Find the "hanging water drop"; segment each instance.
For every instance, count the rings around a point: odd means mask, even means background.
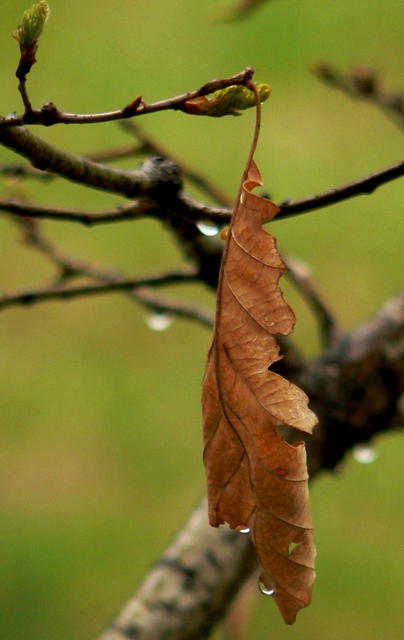
[[[145,319],[147,326],[151,329],[155,331],[163,331],[169,328],[173,322],[173,318],[170,314],[163,312],[158,312],[154,311],[147,315]]]
[[[250,533],[250,528],[244,525],[239,525],[236,529],[239,533],[246,534]]]
[[[378,455],[374,448],[365,443],[361,443],[353,447],[352,454],[354,459],[358,462],[364,464],[369,464],[375,461]]]
[[[214,236],[218,234],[220,230],[218,226],[203,222],[198,222],[196,225],[198,229],[203,235],[208,236]]]
[[[265,586],[264,582],[261,580],[259,580],[258,585],[259,589],[263,594],[268,596],[272,596],[274,592],[274,589],[271,589]]]

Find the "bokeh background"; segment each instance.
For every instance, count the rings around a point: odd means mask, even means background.
[[[171,540],[204,491],[199,395],[208,331],[178,319],[165,332],[151,332],[145,321],[145,311],[120,295],[6,310],[0,315],[0,637],[9,640],[82,640],[95,637],[126,601],[153,562]],[[141,93],[148,102],[190,90],[213,78],[229,76],[252,64],[258,81],[271,83],[273,94],[264,107],[262,133],[256,157],[269,192],[276,201],[311,194],[349,181],[402,159],[402,133],[373,107],[351,100],[314,80],[308,66],[321,59],[347,70],[353,63],[368,63],[380,72],[390,90],[403,90],[404,5],[401,0],[269,1],[246,22],[222,23],[214,19],[224,4],[219,0],[120,0],[55,0],[27,87],[35,107],[51,101],[68,112],[94,112],[119,108]],[[312,487],[318,576],[312,606],[300,613],[295,627],[285,627],[271,599],[257,595],[247,634],[248,639],[307,640],[396,640],[404,635],[402,611],[404,569],[402,435],[398,433],[376,440],[377,460],[369,466],[348,458],[338,476],[321,476]],[[280,248],[310,265],[317,287],[345,330],[355,327],[402,287],[402,184],[398,181],[380,188],[375,194],[275,224]],[[155,138],[230,193],[235,195],[251,137],[254,115],[248,111],[242,118],[208,119],[173,113],[150,115],[138,122]],[[181,265],[182,257],[168,235],[156,222],[146,220],[90,229],[69,224],[47,222],[43,227],[64,250],[131,275]],[[48,281],[54,273],[44,259],[22,245],[15,226],[5,217],[0,217],[0,284],[3,291]],[[9,36],[30,4],[23,0],[0,0],[0,113],[22,110],[14,73],[18,60],[18,46]],[[96,209],[114,206],[120,199],[58,181],[45,188],[31,182],[19,186],[2,181],[2,197],[16,191],[37,202]],[[130,141],[116,124],[36,130],[63,149],[83,153]],[[285,294],[299,317],[294,338],[308,356],[318,351],[315,323],[305,305],[286,281]],[[214,307],[213,295],[196,286],[173,290],[173,295]],[[0,161],[12,161],[13,155],[0,149]]]

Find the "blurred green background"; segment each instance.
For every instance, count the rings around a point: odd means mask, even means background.
[[[95,637],[126,601],[151,564],[166,547],[204,491],[199,395],[208,331],[177,319],[167,331],[156,333],[147,328],[144,311],[119,295],[3,311],[0,317],[0,636],[8,640],[82,640]],[[258,81],[271,83],[273,94],[264,107],[262,133],[256,157],[268,191],[276,201],[311,194],[367,174],[402,158],[401,133],[383,116],[367,104],[356,103],[315,81],[308,65],[321,59],[346,69],[355,63],[368,63],[378,70],[391,90],[403,90],[404,5],[401,0],[313,1],[280,0],[266,5],[246,22],[224,24],[213,19],[224,5],[218,0],[122,0],[118,4],[105,0],[55,0],[27,87],[35,107],[50,101],[68,112],[94,112],[120,108],[141,93],[148,102],[196,88],[212,78],[229,76],[252,64]],[[285,627],[271,600],[257,595],[247,637],[310,640],[394,640],[404,636],[402,608],[404,570],[402,436],[396,433],[374,443],[379,455],[373,465],[361,465],[350,457],[340,475],[319,477],[312,489],[318,576],[312,605],[300,614],[294,628]],[[309,264],[319,289],[343,328],[353,328],[402,287],[402,184],[398,182],[380,188],[375,194],[273,225],[281,249]],[[138,122],[170,150],[235,195],[251,137],[254,115],[251,111],[240,118],[215,119],[193,118],[180,113],[155,114]],[[44,227],[59,245],[72,253],[132,274],[181,265],[183,259],[165,231],[148,220],[92,229],[47,222]],[[43,258],[21,245],[16,227],[5,217],[0,218],[0,282],[2,291],[46,282],[54,273]],[[0,114],[22,110],[14,73],[18,60],[18,46],[9,36],[29,6],[25,0],[1,0],[0,59]],[[115,124],[57,128],[35,131],[64,149],[83,153],[130,141]],[[97,209],[116,205],[120,199],[56,181],[46,188],[27,182],[22,194],[38,202]],[[295,338],[307,355],[318,352],[315,323],[303,303],[286,281],[284,289],[299,318]],[[214,306],[213,296],[197,287],[173,290],[174,295]],[[0,162],[16,159],[0,149]],[[9,194],[12,187],[4,182],[1,196]]]

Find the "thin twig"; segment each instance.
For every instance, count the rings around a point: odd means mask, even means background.
[[[145,199],[137,199],[127,204],[121,205],[109,210],[91,212],[73,209],[48,206],[35,205],[9,200],[0,200],[0,210],[16,216],[40,219],[51,219],[55,221],[76,222],[90,226],[101,222],[105,223],[128,220],[138,219],[149,215],[153,215],[153,211],[157,209],[156,205]]]
[[[312,281],[310,271],[307,266],[297,260],[282,254],[282,259],[288,271],[287,275],[298,291],[304,298],[311,308],[316,319],[317,319],[321,342],[324,348],[328,348],[338,340],[340,336],[340,332],[338,331],[335,319],[321,298]]]
[[[318,194],[309,196],[301,199],[289,199],[279,204],[280,212],[274,219],[275,221],[328,206],[348,199],[360,195],[367,195],[373,193],[378,187],[404,175],[404,160],[395,164],[368,175],[364,177]]]
[[[25,110],[25,114],[29,114],[33,111],[31,102],[28,96],[25,77],[23,78],[25,79],[21,79],[18,85],[18,89],[21,95],[21,96]]]
[[[24,178],[33,178],[43,180],[47,180],[54,179],[56,176],[47,172],[36,169],[29,165],[19,164],[13,163],[11,164],[0,164],[0,174],[7,177]]]
[[[74,277],[85,276],[106,284],[121,284],[124,279],[122,275],[110,269],[101,268],[66,253],[61,250],[44,235],[36,220],[29,218],[15,219],[22,228],[24,241],[39,251],[56,266],[59,272],[59,276],[53,284],[37,291],[32,298],[33,292],[19,292],[12,298],[13,294],[8,294],[6,306],[49,301],[52,290],[56,295],[69,289],[66,285],[67,281]],[[134,289],[130,289],[127,293],[133,300],[156,313],[165,313],[178,317],[194,321],[209,329],[213,326],[213,318],[210,312],[196,305],[182,301],[176,301],[157,295],[152,289],[142,286],[138,286]],[[170,284],[170,272],[157,275],[153,274],[153,286]],[[86,295],[78,287],[69,290],[69,297]],[[194,279],[194,271],[184,272],[185,278],[180,280],[188,282]],[[118,287],[112,287],[110,291],[115,292]],[[92,293],[103,292],[95,289]]]
[[[138,124],[132,121],[122,121],[121,126],[128,132],[136,137],[141,143],[137,148],[137,153],[146,153],[168,158],[176,163],[185,179],[189,181],[219,204],[228,207],[233,206],[233,200],[220,188],[212,183],[212,181],[203,176],[197,171],[189,166],[181,160],[180,160],[158,143],[149,135],[144,132]]]
[[[274,218],[272,222],[329,206],[360,195],[368,195],[374,192],[378,187],[404,175],[404,160],[353,181],[317,194],[298,199],[289,199],[278,204],[280,211]],[[198,202],[183,193],[180,197],[183,206],[183,215],[194,221],[200,220],[215,223],[219,225],[229,224],[231,212],[228,208],[220,207],[214,207]]]
[[[31,109],[22,115],[10,114],[0,119],[0,129],[4,128],[17,127],[27,124],[50,126],[57,124],[91,124],[121,120],[160,111],[171,110],[181,110],[185,102],[233,85],[243,85],[252,78],[254,71],[250,66],[241,72],[226,79],[218,79],[210,81],[198,89],[170,98],[153,103],[143,102],[140,96],[122,109],[114,111],[95,114],[77,114],[60,111],[53,103],[49,103],[40,109]]]
[[[313,73],[320,79],[334,88],[339,90],[354,99],[360,99],[370,103],[382,110],[388,116],[402,129],[404,129],[404,96],[399,93],[384,91],[380,84],[380,80],[376,72],[366,65],[359,65],[354,67],[350,73],[346,74],[342,74],[329,64],[319,63],[312,67]]]
[[[149,289],[139,287],[130,292],[130,296],[138,302],[155,313],[160,314],[166,314],[180,318],[196,322],[206,328],[212,329],[214,321],[214,317],[212,313],[205,309],[197,305],[183,301],[176,301],[158,295]]]
[[[68,286],[64,283],[51,285],[47,287],[19,290],[0,295],[0,310],[12,306],[31,305],[40,302],[52,300],[69,299],[122,291],[129,291],[138,287],[159,286],[195,281],[198,279],[196,272],[175,270],[149,276],[127,278],[123,278],[118,281],[100,282],[73,286]]]
[[[88,154],[84,154],[86,159],[99,163],[106,163],[113,162],[117,160],[125,159],[135,157],[141,155],[150,155],[150,150],[145,144],[129,144],[121,145],[97,152],[92,152]],[[165,154],[154,154],[162,156]],[[120,124],[124,124],[124,120],[123,122]]]

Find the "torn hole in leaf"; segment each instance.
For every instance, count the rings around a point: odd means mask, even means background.
[[[288,550],[288,554],[289,556],[298,545],[299,547],[300,542],[293,542],[293,540],[289,545]]]
[[[291,441],[294,436],[294,432],[292,431],[290,427],[284,424],[279,424],[274,427],[277,432],[283,439],[285,443],[294,448],[298,448],[303,445],[304,447],[304,443],[302,440],[296,441]]]

